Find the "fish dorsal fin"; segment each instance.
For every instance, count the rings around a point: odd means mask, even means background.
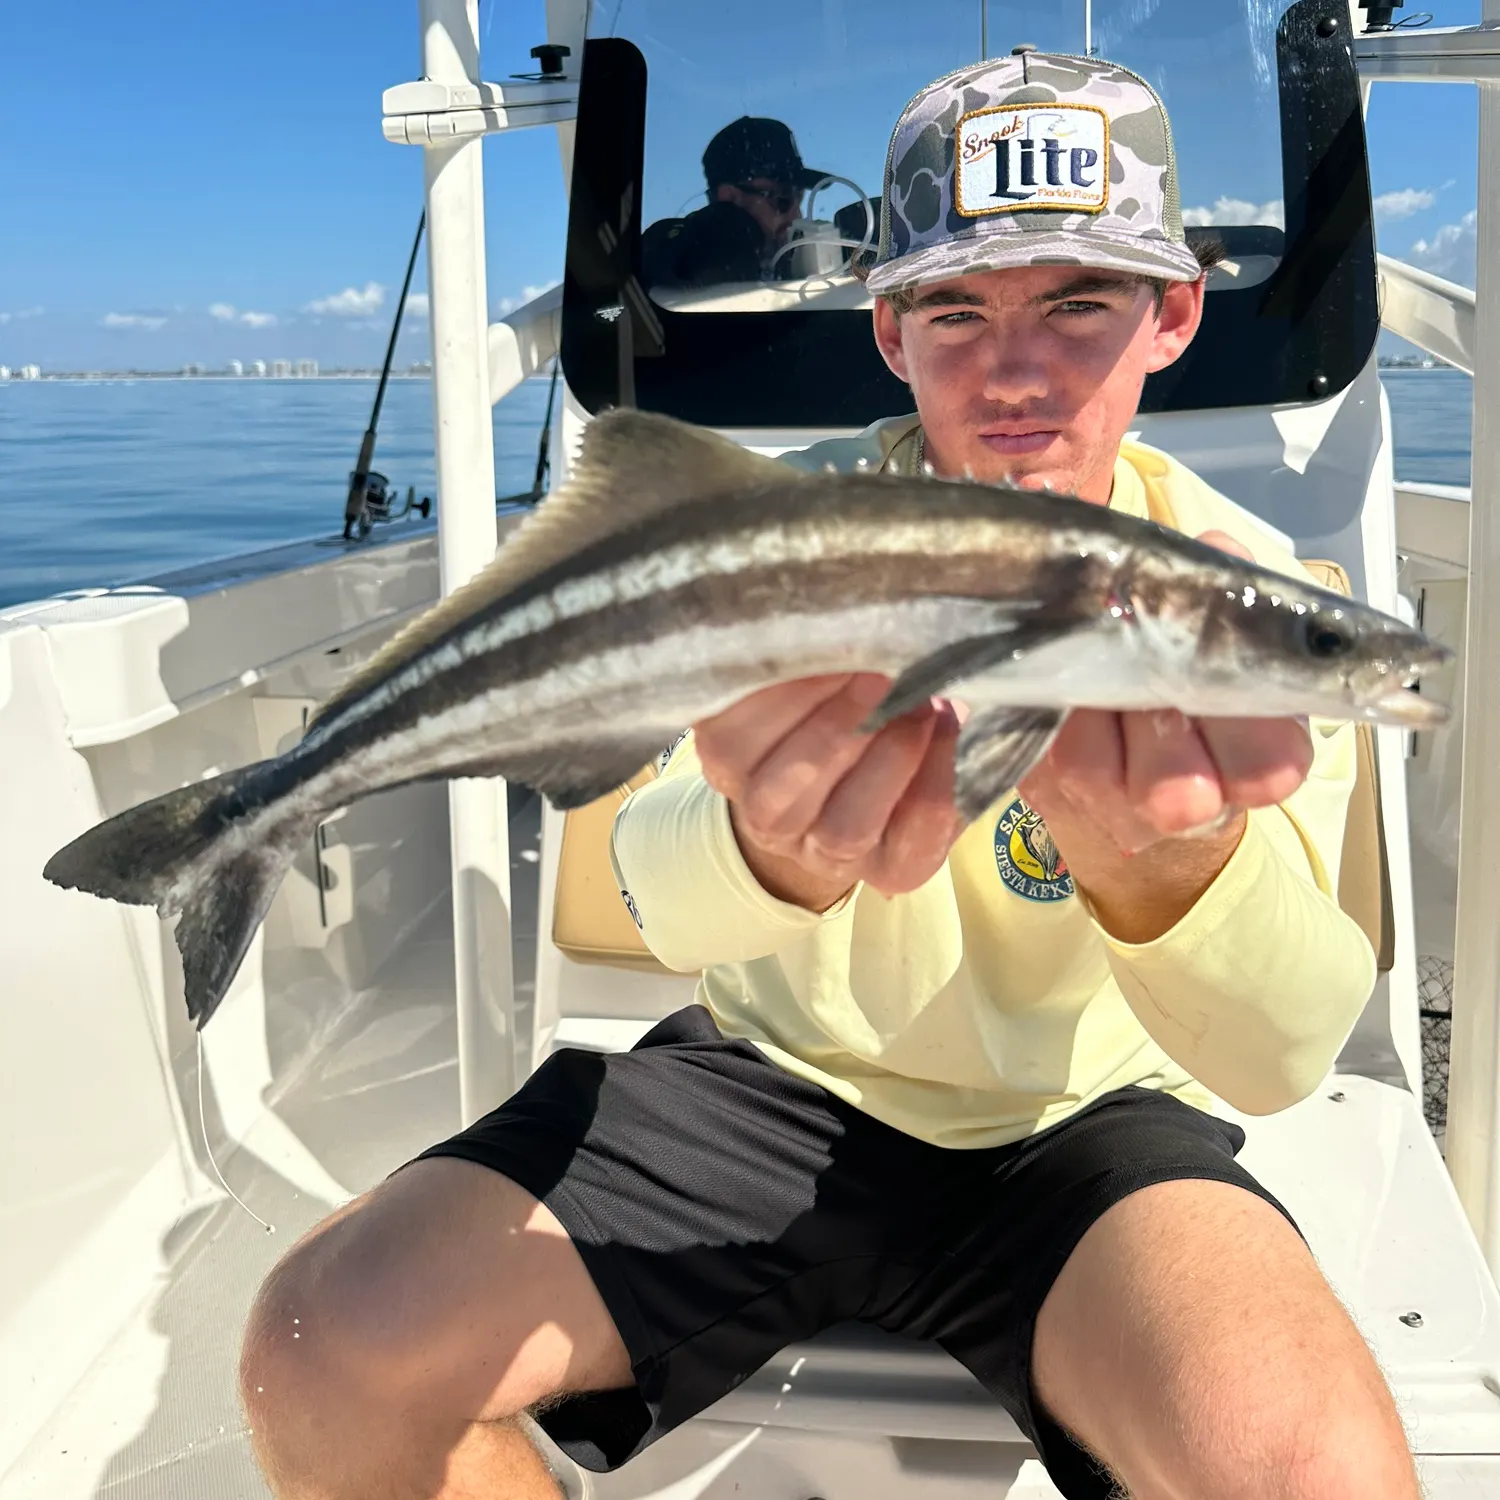
[[[803,476],[775,460],[756,455],[716,433],[672,418],[627,407],[606,412],[589,424],[568,479],[515,528],[483,571],[395,634],[319,710],[311,722],[320,722],[468,617],[602,537],[616,534],[674,506],[761,484],[799,482]]]

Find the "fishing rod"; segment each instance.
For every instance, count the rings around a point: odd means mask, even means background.
[[[386,476],[371,471],[378,423],[412,277],[425,226],[425,206],[419,219],[399,299],[369,423],[363,437],[355,469],[351,474],[345,510],[343,536],[345,540],[363,539],[375,521],[389,521],[416,509],[425,518],[430,512],[432,502],[426,497],[414,505],[414,490],[409,488],[404,510],[392,512]]]
[[[550,435],[560,368],[560,359],[554,358],[548,399],[538,445],[538,452],[533,485],[530,490],[503,497],[497,497],[497,505],[533,504],[539,501],[545,492],[550,474]]]
[[[538,457],[534,480],[533,493],[539,499],[550,476],[550,436],[560,365],[560,357],[554,357],[548,400],[539,442]]]

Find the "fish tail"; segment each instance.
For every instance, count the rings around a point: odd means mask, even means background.
[[[269,829],[264,814],[277,794],[272,762],[261,762],[161,795],[94,826],[51,857],[42,873],[51,883],[128,904],[154,906],[163,918],[180,914],[175,936],[183,963],[185,995],[190,1016],[201,1029],[221,1002],[298,848],[312,834],[318,815],[314,810],[301,818],[278,817]]]

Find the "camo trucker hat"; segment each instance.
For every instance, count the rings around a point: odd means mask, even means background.
[[[865,279],[870,292],[886,294],[981,271],[1040,265],[1074,265],[1115,270],[1179,281],[1196,280],[1202,272],[1184,238],[1172,138],[1166,111],[1152,88],[1135,73],[1105,60],[1042,53],[1019,47],[1012,55],[968,66],[927,86],[907,105],[894,130],[885,169],[879,241]]]

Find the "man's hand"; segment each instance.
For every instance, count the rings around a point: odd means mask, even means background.
[[[695,727],[695,745],[707,782],[728,799],[732,823],[742,854],[759,883],[772,895],[814,911],[826,910],[861,880],[888,895],[914,890],[938,871],[963,826],[953,805],[954,751],[960,722],[951,704],[937,702],[903,716],[870,736],[858,730],[890,684],[878,674],[809,678],[763,690]]]
[[[1245,809],[1278,804],[1300,787],[1312,763],[1312,747],[1306,724],[1294,719],[1189,719],[1174,710],[1119,713],[1075,709],[1049,753],[1019,788],[1040,815],[1105,929],[1124,941],[1143,942],[1161,935],[1185,915],[1231,857],[1244,833]],[[1246,558],[1246,549],[1221,532],[1208,532],[1199,539]]]

